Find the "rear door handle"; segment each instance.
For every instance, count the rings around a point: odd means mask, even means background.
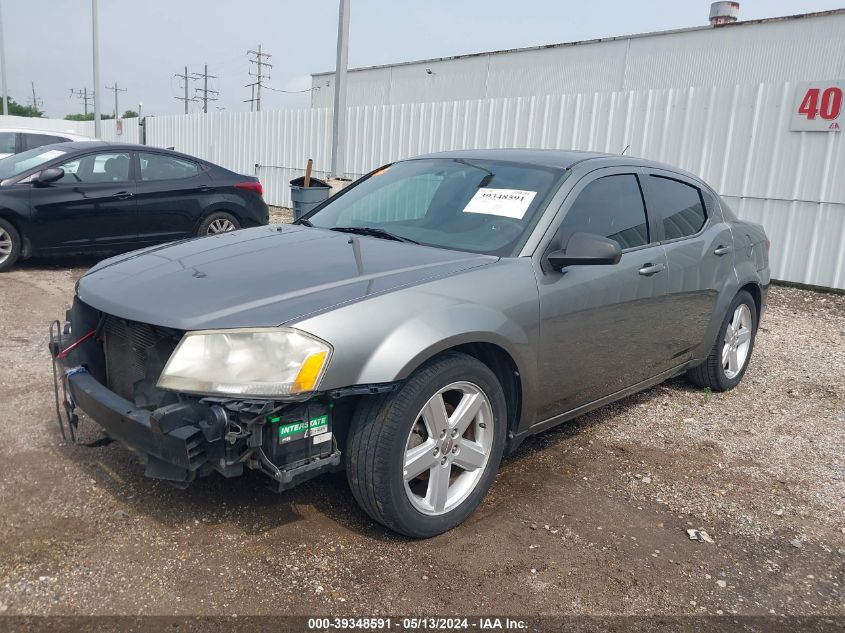
[[[196,187],[196,190],[202,192],[209,192],[213,190],[213,187],[205,185],[201,185],[201,186]]]
[[[713,252],[714,254],[718,256],[722,256],[731,252],[731,247],[722,245],[719,245]]]
[[[133,197],[134,194],[130,192],[124,191],[120,191],[122,192],[115,193],[112,197],[122,200],[128,199],[132,197]]]
[[[656,264],[652,264],[648,263],[650,264],[646,264],[638,271],[640,275],[646,276],[650,276],[656,274],[665,270],[665,265],[661,263]]]

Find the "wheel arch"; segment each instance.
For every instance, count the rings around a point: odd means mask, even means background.
[[[523,388],[521,374],[515,360],[508,351],[499,345],[488,342],[473,342],[459,344],[439,352],[435,357],[448,352],[459,352],[474,358],[489,368],[494,374],[502,387],[507,411],[507,433],[509,439],[518,429],[522,414]]]
[[[21,240],[21,249],[20,258],[26,258],[30,256],[32,248],[26,229],[26,222],[15,212],[5,208],[0,208],[0,218],[12,225]]]

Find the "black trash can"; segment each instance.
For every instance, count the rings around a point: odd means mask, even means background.
[[[308,187],[304,187],[304,177],[299,177],[290,181],[291,195],[294,219],[297,220],[307,213],[320,203],[329,197],[331,190],[330,186],[326,182],[312,177]]]

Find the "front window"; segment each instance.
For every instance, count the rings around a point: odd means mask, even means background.
[[[405,160],[379,170],[307,218],[307,222],[316,227],[332,229],[351,228],[373,228],[429,246],[502,256],[513,256],[542,213],[565,175],[563,170],[540,166],[494,160],[451,158]]]
[[[18,176],[30,170],[41,166],[66,154],[66,152],[58,149],[38,148],[4,158],[0,160],[0,180],[4,180]]]
[[[100,154],[92,154],[75,159],[60,166],[64,171],[64,175],[58,182],[74,184],[81,183],[94,183],[127,182],[129,178],[129,173],[131,161],[129,153],[102,153]]]

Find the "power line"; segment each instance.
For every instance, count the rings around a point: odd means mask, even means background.
[[[75,96],[81,100],[83,104],[84,108],[84,113],[87,117],[89,110],[89,101],[93,102],[94,96],[94,91],[89,92],[86,87],[81,88],[83,89],[78,90],[70,89],[70,96],[73,97]]]
[[[270,75],[269,70],[274,66],[263,59],[269,59],[272,55],[262,52],[262,48],[260,44],[257,50],[248,50],[246,55],[255,57],[249,59],[250,63],[256,64],[256,73],[249,72],[249,75],[255,77],[256,81],[245,86],[251,88],[251,98],[245,101],[251,103],[251,111],[261,111],[261,88],[265,87],[263,82],[270,79]],[[263,73],[263,67],[268,69],[266,74]]]
[[[119,92],[127,92],[127,89],[123,88],[119,88],[116,81],[113,87],[106,86],[106,89],[114,91],[114,118],[117,119],[119,118],[118,95]]]
[[[184,74],[175,74],[174,76],[182,79],[184,83],[184,97],[174,97],[175,99],[184,101],[184,106],[185,114],[189,114],[189,102],[195,101],[195,98],[188,96],[189,92],[189,81],[194,78],[188,74],[187,65],[184,68]]]
[[[203,104],[203,112],[208,113],[208,102],[217,100],[218,91],[208,89],[208,78],[214,79],[218,78],[208,74],[208,65],[204,64],[204,73],[193,73],[192,77],[196,79],[203,79],[203,88],[195,88],[195,91],[202,94],[199,100],[201,100]]]

